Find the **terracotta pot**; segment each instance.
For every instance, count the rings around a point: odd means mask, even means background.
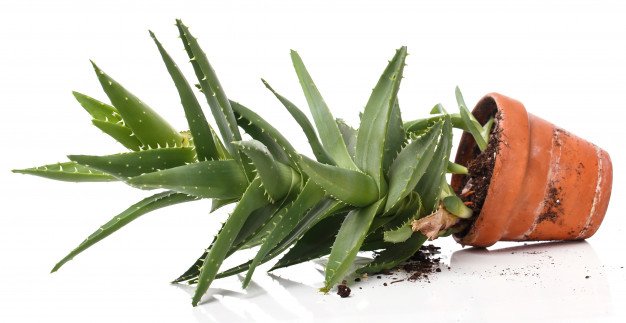
[[[606,213],[612,188],[612,162],[607,152],[592,144],[546,121],[527,112],[521,102],[493,92],[482,98],[472,112],[482,124],[498,111],[500,138],[492,177],[481,212],[467,232],[454,237],[460,244],[481,247],[488,247],[499,241],[562,240],[575,240],[589,238],[597,231]],[[463,133],[457,153],[456,162],[465,166],[475,155],[475,141],[469,133]],[[462,187],[464,175],[453,175],[452,187],[459,192]]]

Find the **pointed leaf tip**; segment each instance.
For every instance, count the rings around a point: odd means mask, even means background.
[[[293,103],[275,91],[265,79],[261,79],[267,89],[271,91],[274,95],[288,111],[304,132],[315,156],[318,161],[327,164],[335,164],[321,144],[313,126],[306,115]]]
[[[107,74],[105,73],[92,62],[95,71],[102,88],[108,97],[112,104],[117,110],[123,119],[126,126],[130,128],[140,141],[146,146],[152,147],[157,146],[178,145],[182,143],[182,138],[178,132],[165,120],[151,108]]]
[[[62,267],[66,263],[71,260],[76,256],[120,229],[143,215],[155,210],[172,205],[196,200],[197,198],[184,194],[173,192],[163,192],[144,199],[128,208],[114,217],[90,235],[74,249],[56,264],[51,271],[52,274]]]
[[[65,162],[63,163],[50,164],[26,169],[15,169],[11,172],[22,174],[33,175],[55,180],[73,182],[94,182],[115,181],[118,179],[113,176],[89,167],[73,162]]]
[[[155,43],[168,72],[177,90],[194,143],[198,156],[198,160],[202,161],[207,160],[215,160],[220,158],[219,147],[223,144],[211,134],[215,133],[208,122],[192,88],[173,59],[158,40],[154,34],[150,30],[150,34]]]
[[[385,172],[392,159],[400,150],[404,141],[404,135],[397,97],[404,68],[404,62],[407,54],[404,47],[397,51],[392,59],[387,65],[374,88],[366,104],[361,120],[360,130],[357,135],[356,152],[355,161],[358,166],[375,180],[382,197],[386,192]]]
[[[456,98],[459,108],[461,117],[466,129],[468,129],[475,141],[481,151],[485,150],[487,146],[487,142],[483,136],[483,134],[485,131],[482,126],[468,109],[461,92],[458,86],[455,89]]]
[[[292,50],[291,57],[293,65],[303,92],[308,104],[324,149],[333,160],[336,165],[353,170],[359,170],[349,153],[331,111],[327,105],[304,64],[300,56],[296,52]]]

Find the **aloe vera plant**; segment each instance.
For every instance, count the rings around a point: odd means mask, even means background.
[[[76,100],[91,116],[93,125],[126,147],[126,152],[103,156],[69,155],[69,161],[14,171],[58,180],[75,182],[120,181],[139,189],[159,191],[126,209],[94,232],[54,266],[53,272],[90,247],[144,214],[166,206],[206,198],[214,200],[211,212],[225,205],[235,203],[234,209],[212,242],[189,268],[174,281],[198,284],[191,304],[197,305],[215,279],[246,272],[242,285],[247,287],[257,266],[283,255],[270,270],[281,268],[328,255],[323,291],[327,292],[353,270],[354,259],[360,251],[379,250],[379,256],[367,264],[355,269],[357,273],[371,273],[394,267],[412,256],[426,240],[449,234],[462,227],[463,219],[471,218],[472,212],[452,190],[446,179],[446,173],[468,173],[466,167],[449,162],[452,145],[452,128],[456,127],[472,133],[481,150],[486,148],[494,119],[482,125],[471,115],[458,88],[456,92],[460,113],[451,115],[440,104],[433,107],[430,117],[403,123],[398,97],[407,55],[406,47],[399,48],[384,70],[366,103],[359,127],[355,129],[333,116],[299,54],[292,50],[291,58],[313,119],[313,124],[303,111],[263,80],[264,84],[298,123],[311,146],[315,160],[300,154],[279,131],[252,110],[228,98],[205,54],[186,26],[178,19],[176,25],[198,83],[192,86],[154,34],[150,34],[179,95],[189,130],[177,131],[145,103],[93,63],[94,70],[110,103],[104,103],[82,93],[74,92]],[[231,268],[222,268],[223,261],[238,251],[253,247],[259,248],[253,259]],[[209,125],[196,91],[202,92],[218,128],[217,132]],[[253,139],[243,141],[242,129]]]

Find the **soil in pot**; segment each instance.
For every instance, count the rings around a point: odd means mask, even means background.
[[[457,225],[463,226],[468,230],[474,220],[480,213],[486,199],[498,152],[500,141],[501,128],[499,127],[500,113],[496,112],[494,118],[494,123],[491,131],[487,148],[481,152],[478,146],[474,144],[473,153],[473,157],[469,162],[467,166],[468,170],[468,175],[464,176],[462,183],[462,189],[454,193],[460,196],[467,206],[472,209],[474,217],[462,221]],[[466,231],[459,234],[464,235]]]

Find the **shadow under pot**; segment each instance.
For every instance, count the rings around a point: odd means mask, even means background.
[[[470,171],[468,175],[452,175],[452,188],[467,201],[471,201],[476,215],[465,231],[454,235],[455,240],[464,245],[487,247],[501,241],[579,240],[591,237],[598,229],[606,213],[612,189],[612,162],[607,152],[587,141],[527,112],[522,103],[500,94],[492,93],[482,98],[472,112],[478,121],[483,125],[490,117],[495,116],[495,125],[492,131],[487,149],[481,153],[470,133],[463,133],[454,162],[466,166]]]

